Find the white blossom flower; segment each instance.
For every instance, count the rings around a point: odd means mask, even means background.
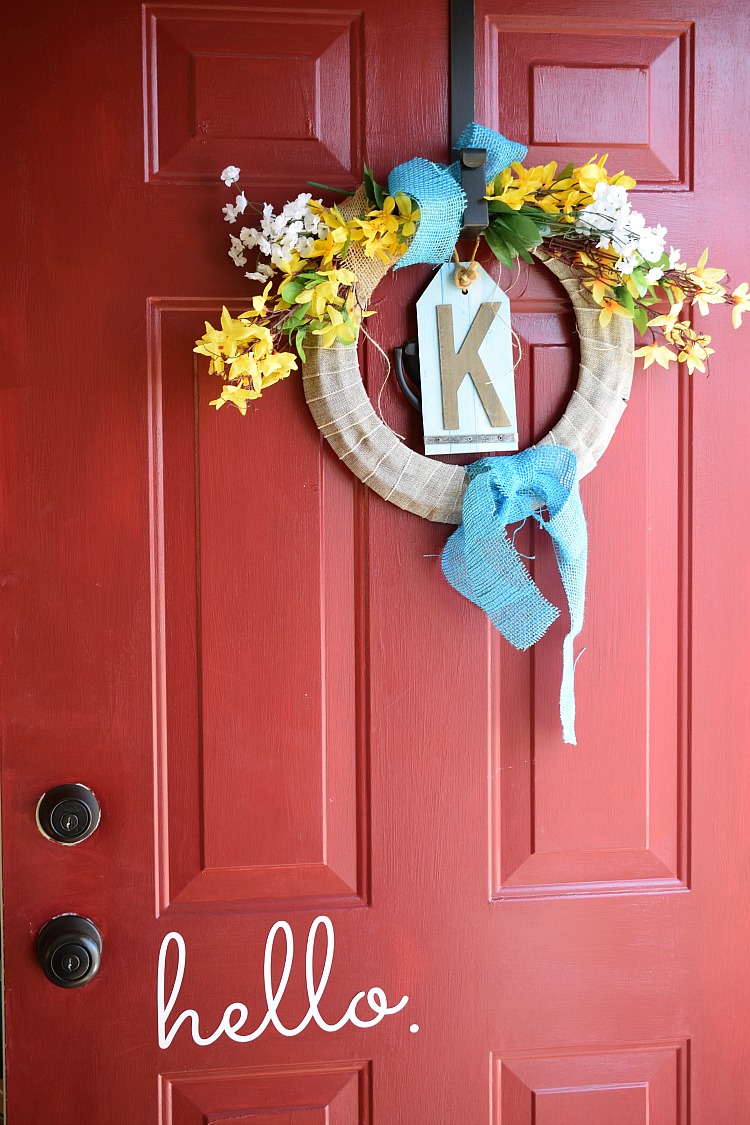
[[[593,202],[582,209],[576,224],[576,228],[590,232],[608,232],[614,229],[624,228],[630,212],[630,205],[627,199],[627,192],[623,187],[600,182],[595,186]]]
[[[263,282],[268,280],[274,276],[274,269],[269,265],[259,263],[255,272],[246,272],[244,276],[250,280],[255,280]]]
[[[244,249],[241,240],[233,235],[230,235],[231,247],[228,253],[236,266],[241,267],[247,264],[247,259],[243,251]]]
[[[594,206],[601,212],[618,213],[627,203],[627,190],[620,185],[610,184],[600,181],[595,185],[594,196]]]
[[[263,215],[260,226],[263,234],[269,237],[274,237],[278,232],[278,219],[275,217],[272,205],[266,202],[263,207]]]
[[[652,284],[660,280],[663,276],[663,272],[661,268],[657,267],[652,267],[645,275],[646,284]]]
[[[248,249],[251,249],[258,244],[258,231],[254,228],[243,227],[240,231],[239,237],[244,246]]]
[[[637,240],[632,239],[632,233],[627,225],[627,216],[619,216],[610,233],[611,241],[615,249],[622,253],[627,253],[631,250],[637,248]]]
[[[631,274],[637,268],[640,263],[634,252],[629,253],[621,256],[619,260],[614,264],[617,271],[623,274]]]
[[[240,174],[240,168],[232,165],[225,168],[221,174],[221,180],[229,187],[233,184],[238,181]]]
[[[278,267],[291,261],[291,251],[277,243],[271,246],[271,261],[274,266]]]
[[[646,227],[641,233],[638,246],[639,251],[642,257],[649,262],[657,262],[661,257],[664,252],[666,228],[658,224],[655,228]]]
[[[236,222],[237,214],[235,208],[230,204],[226,204],[222,209],[225,217],[225,221],[232,223]]]
[[[593,210],[594,205],[589,205],[582,209],[579,217],[575,224],[577,229],[588,231],[594,231],[598,230],[602,231],[611,229],[612,225],[612,216],[605,214],[600,214],[597,210]]]
[[[247,207],[248,203],[244,191],[237,195],[235,202],[235,210],[237,214],[243,214]]]
[[[305,215],[309,203],[312,197],[310,193],[300,193],[296,199],[285,204],[282,210],[282,214],[293,219],[302,219]]]
[[[303,231],[303,225],[302,221],[296,220],[289,223],[285,231],[281,235],[278,240],[281,245],[290,250],[296,249],[298,245],[299,239]]]
[[[312,250],[316,237],[326,238],[328,227],[309,206],[312,198],[310,193],[300,193],[297,198],[285,204],[277,215],[270,203],[264,203],[258,227],[243,227],[240,231],[238,243],[248,251],[257,246],[259,253],[255,271],[245,274],[251,280],[264,280],[272,276],[275,269],[290,264],[294,252],[305,258]],[[243,193],[238,198],[232,212],[241,214],[247,205]]]
[[[670,246],[669,255],[669,268],[674,269],[679,261],[681,255],[681,251]]]
[[[666,229],[662,226],[648,227],[643,213],[633,210],[627,196],[627,191],[620,185],[601,182],[594,187],[593,202],[582,209],[576,223],[576,228],[590,236],[598,235],[597,248],[606,250],[611,245],[620,255],[616,268],[620,273],[627,274],[645,263],[652,267],[651,275],[652,281],[659,280],[654,272],[660,268],[655,265],[664,255]],[[674,259],[670,256],[671,267],[679,255],[675,254]]]
[[[628,218],[628,226],[631,232],[635,235],[640,235],[646,227],[646,221],[644,215],[637,211],[631,209]]]

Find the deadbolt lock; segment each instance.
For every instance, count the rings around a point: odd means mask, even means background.
[[[37,940],[37,955],[44,973],[51,982],[59,987],[70,989],[83,986],[89,982],[99,970],[102,946],[101,936],[97,928],[89,919],[73,914],[65,914],[53,918],[42,927]]]
[[[58,842],[69,844],[75,844],[89,837],[96,829],[100,820],[100,806],[93,792],[87,787],[81,784],[68,784],[55,787],[44,794],[37,805],[37,822],[42,833],[49,838]]]

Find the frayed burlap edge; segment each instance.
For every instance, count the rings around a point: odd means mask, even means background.
[[[533,252],[562,283],[573,305],[580,344],[580,367],[577,385],[561,419],[538,444],[561,444],[572,450],[577,457],[579,480],[593,470],[609,444],[629,400],[634,367],[634,337],[632,320],[614,315],[606,328],[599,324],[600,308],[594,304],[587,291],[564,263],[550,257],[540,248]]]
[[[460,524],[463,495],[469,481],[462,467],[444,463],[414,452],[376,415],[362,382],[356,344],[321,348],[309,336],[305,343],[307,359],[303,366],[304,394],[317,426],[338,456],[358,478],[389,502],[433,522]],[[599,325],[599,311],[567,266],[537,249],[536,255],[563,284],[574,308],[580,342],[580,369],[578,382],[562,418],[540,442],[565,445],[577,456],[579,479],[592,470],[608,446],[628,402],[633,374],[633,330],[631,321],[615,316],[605,328]],[[359,298],[364,307],[388,267],[365,257],[355,243],[345,263],[357,273]],[[340,206],[344,215],[364,213],[368,205],[362,188]]]

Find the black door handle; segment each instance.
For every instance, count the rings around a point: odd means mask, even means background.
[[[75,844],[89,837],[98,827],[101,814],[99,804],[93,792],[87,787],[81,784],[67,784],[57,786],[44,794],[39,801],[37,808],[37,820],[41,831],[50,839],[67,844]]]
[[[76,988],[87,984],[98,972],[101,958],[102,940],[99,931],[89,919],[73,914],[65,914],[53,918],[42,927],[37,940],[37,955],[44,973],[53,984],[63,988]]]

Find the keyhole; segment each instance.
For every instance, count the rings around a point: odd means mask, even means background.
[[[66,972],[73,973],[79,969],[81,962],[79,956],[70,953],[63,958],[63,967]]]
[[[67,832],[73,832],[79,827],[79,819],[77,815],[73,813],[65,813],[62,819],[62,825]]]

